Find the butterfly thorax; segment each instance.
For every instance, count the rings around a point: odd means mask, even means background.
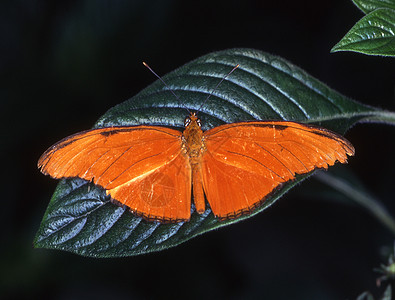
[[[185,129],[183,133],[183,147],[186,154],[189,158],[190,165],[192,166],[200,164],[201,160],[201,156],[204,150],[203,135],[203,130],[202,132],[200,121],[194,113],[191,113],[191,115],[185,119]]]

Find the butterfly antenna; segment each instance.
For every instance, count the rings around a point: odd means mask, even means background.
[[[189,109],[182,104],[181,100],[175,93],[166,83],[158,74],[154,71],[153,70],[147,63],[143,62],[143,65],[149,69],[164,85],[175,97],[178,101],[179,105],[186,109],[186,110],[190,113]]]
[[[207,97],[202,103],[199,108],[198,111],[200,111],[200,110],[207,101],[213,94],[217,89],[222,82],[237,69],[240,65],[238,63],[228,74],[224,76],[221,80],[211,92]]]

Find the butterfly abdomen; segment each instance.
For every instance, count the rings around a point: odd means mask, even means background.
[[[192,181],[194,201],[195,206],[197,212],[201,214],[205,211],[205,201],[203,189],[201,167],[202,159],[202,155],[204,151],[203,132],[200,126],[200,122],[198,118],[192,113],[187,120],[185,129],[182,138],[184,151],[189,158],[189,162],[192,172]]]

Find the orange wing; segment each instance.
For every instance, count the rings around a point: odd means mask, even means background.
[[[151,220],[168,221],[181,221],[190,219],[191,195],[191,172],[187,158],[181,151],[182,147],[181,132],[163,127],[141,126],[133,127],[115,127],[90,130],[67,137],[50,148],[39,159],[38,166],[44,174],[48,174],[55,178],[79,177],[91,181],[104,188],[115,201],[127,206],[135,213]]]
[[[206,151],[203,156],[202,168],[204,192],[214,214],[220,219],[234,218],[246,213],[249,213],[266,199],[268,195],[285,182],[294,179],[296,174],[301,174],[309,172],[317,168],[326,168],[338,161],[345,164],[348,155],[354,155],[354,148],[345,138],[331,131],[313,126],[290,122],[244,122],[224,125],[211,129],[204,133],[204,140]]]

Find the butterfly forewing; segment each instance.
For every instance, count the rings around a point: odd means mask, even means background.
[[[318,127],[291,122],[244,122],[224,125],[217,127],[205,132],[204,141],[206,151],[203,156],[202,166],[204,190],[210,205],[215,215],[222,219],[236,217],[241,214],[249,212],[265,200],[270,193],[287,181],[294,179],[296,174],[303,174],[318,168],[326,168],[338,161],[345,163],[348,155],[354,155],[354,149],[350,143],[338,134]]]

